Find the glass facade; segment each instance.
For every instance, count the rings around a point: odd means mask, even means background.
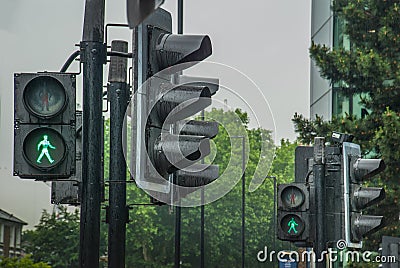
[[[332,107],[332,115],[339,117],[349,115],[355,116],[358,118],[364,118],[368,113],[361,103],[361,98],[368,97],[364,94],[344,94],[341,89],[348,87],[344,82],[334,83],[332,90],[333,100]],[[334,17],[333,38],[333,42],[334,48],[343,48],[346,50],[351,50],[351,44],[348,35],[345,34],[344,30],[346,22],[336,16]]]
[[[329,81],[321,77],[319,68],[312,61],[310,76],[310,113],[311,117],[318,115],[328,120],[334,117],[339,117],[348,115],[352,115],[362,119],[368,112],[360,103],[361,97],[368,97],[364,93],[363,95],[355,94],[352,95],[344,94],[342,89],[348,87],[344,82],[332,84]],[[346,22],[334,15],[331,10],[332,0],[312,0],[311,37],[312,41],[318,44],[324,44],[329,47],[338,48],[343,48],[347,50],[351,50],[351,43],[348,36],[344,33]]]
[[[368,114],[368,110],[361,104],[361,99],[367,97],[365,94],[360,94],[346,95],[338,88],[333,87],[333,115],[341,117],[341,116],[352,115],[358,118],[364,118]]]
[[[332,87],[328,80],[325,79],[320,76],[320,70],[313,60],[311,61],[310,72],[310,114],[313,119],[317,115],[321,116],[328,121],[332,116]],[[331,11],[332,0],[312,0],[311,29],[311,40],[317,44],[324,44],[329,47],[333,47],[333,24],[332,9]]]

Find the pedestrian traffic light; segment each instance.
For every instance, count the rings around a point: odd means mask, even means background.
[[[378,216],[364,215],[362,210],[377,203],[385,198],[385,192],[383,188],[367,187],[362,186],[363,181],[377,175],[385,169],[385,164],[383,160],[379,159],[362,159],[361,154],[360,145],[344,141],[343,146],[343,164],[344,206],[344,218],[345,226],[344,231],[347,247],[362,248],[362,238],[373,233],[382,228],[384,224],[384,220],[383,216]]]
[[[136,94],[134,106],[135,114],[132,118],[135,122],[134,139],[136,156],[135,167],[135,180],[139,186],[152,192],[164,193],[167,200],[159,200],[167,203],[171,188],[172,176],[175,184],[184,187],[197,187],[210,183],[218,177],[218,167],[201,165],[195,163],[210,154],[210,139],[216,136],[218,132],[218,124],[214,122],[187,120],[211,104],[211,97],[218,89],[218,80],[199,79],[195,81],[183,77],[180,81],[181,71],[194,65],[212,54],[212,48],[210,38],[205,35],[184,35],[172,34],[172,18],[168,12],[159,8],[141,24],[137,28],[135,32],[136,53],[135,64],[135,77],[137,77],[135,86]],[[214,85],[210,85],[214,80]]]
[[[75,91],[76,78],[74,74],[58,73],[18,73],[14,75],[14,175],[23,178],[29,178],[39,180],[53,180],[67,178],[74,174],[75,164]]]
[[[278,185],[278,213],[277,217],[278,231],[278,239],[285,241],[301,242],[305,242],[308,240],[310,231],[309,208],[310,193],[308,188],[305,183],[293,183],[289,184],[282,184]]]

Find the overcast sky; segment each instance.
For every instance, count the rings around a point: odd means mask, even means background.
[[[269,103],[275,119],[276,128],[275,139],[285,138],[295,139],[291,118],[296,111],[309,116],[309,64],[308,49],[310,42],[310,1],[302,0],[281,0],[277,1],[265,0],[235,1],[227,0],[186,0],[184,4],[184,33],[199,34],[209,34],[213,45],[213,54],[208,60],[225,64],[242,72],[257,84]],[[43,183],[23,180],[12,176],[13,124],[13,72],[58,71],[70,54],[77,49],[74,45],[79,43],[82,35],[82,27],[84,8],[84,0],[1,0],[0,17],[0,95],[1,101],[0,132],[0,208],[10,212],[31,224],[36,224],[42,208],[49,208],[50,198],[48,186]],[[126,0],[107,1],[106,12],[106,23],[126,23]],[[131,40],[130,31],[126,29],[110,29],[110,39],[120,39]],[[177,0],[167,0],[163,7],[171,12],[175,18]],[[239,94],[251,99],[244,89],[237,89]],[[78,64],[73,64],[71,71],[78,71]],[[78,80],[79,93],[81,91],[80,80]],[[228,106],[234,104],[228,98]],[[176,18],[173,22],[176,31]]]

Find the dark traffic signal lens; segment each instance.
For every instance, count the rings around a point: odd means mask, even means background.
[[[23,96],[26,107],[29,111],[36,116],[43,118],[47,118],[52,117],[57,115],[64,110],[67,102],[65,90],[61,83],[56,79],[52,77],[48,76],[39,76],[30,81],[25,88]]]
[[[293,209],[298,207],[302,205],[304,202],[305,197],[304,196],[303,192],[298,187],[294,186],[287,186],[282,192],[281,196],[283,204],[285,207]]]

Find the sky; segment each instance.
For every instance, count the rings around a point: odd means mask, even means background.
[[[206,34],[210,36],[213,46],[213,55],[206,60],[223,64],[249,78],[260,90],[269,104],[270,110],[246,88],[235,88],[236,93],[241,96],[256,110],[259,117],[271,118],[266,115],[272,112],[276,128],[275,137],[277,141],[283,138],[292,140],[296,137],[291,119],[296,112],[309,116],[309,77],[310,64],[308,49],[311,39],[310,35],[311,1],[301,0],[281,0],[277,1],[265,0],[237,1],[225,0],[184,0],[184,34]],[[9,212],[29,223],[29,228],[38,223],[42,209],[51,209],[49,186],[41,182],[20,179],[12,176],[13,146],[13,73],[21,72],[58,71],[70,54],[76,51],[82,35],[84,0],[65,1],[61,0],[1,0],[0,17],[0,100],[0,195],[0,208]],[[126,0],[106,1],[106,23],[127,23],[126,12]],[[108,44],[113,39],[131,40],[131,30],[110,28]],[[177,0],[165,0],[164,8],[172,13],[175,34],[177,29],[176,12]],[[237,105],[235,100],[227,98],[227,104],[233,108]],[[81,81],[78,77],[78,97],[82,94]],[[74,63],[68,71],[78,71],[78,64]],[[268,123],[264,127],[271,127]]]

